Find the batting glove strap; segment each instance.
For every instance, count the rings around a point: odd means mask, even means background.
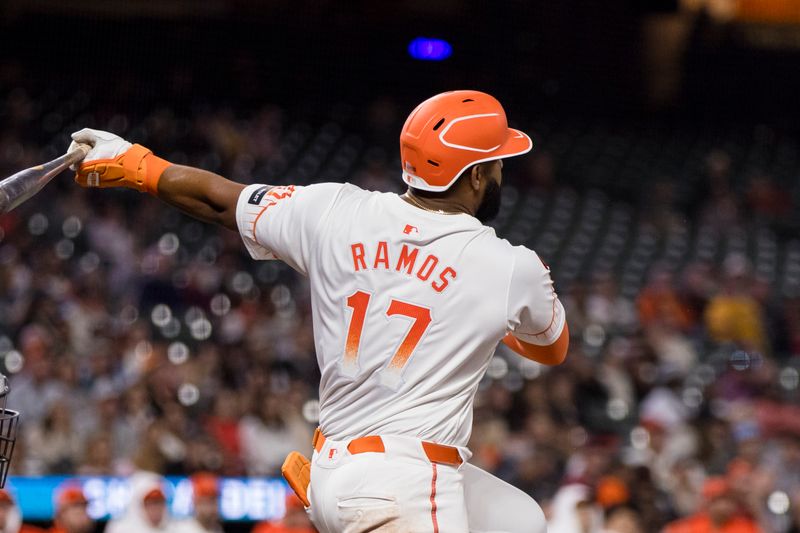
[[[158,182],[163,172],[173,164],[154,155],[150,149],[138,144],[134,144],[126,151],[114,159],[96,160],[90,161],[81,165],[75,179],[77,183],[84,187],[127,187],[156,196],[158,189]]]

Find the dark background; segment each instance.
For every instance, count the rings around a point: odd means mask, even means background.
[[[81,88],[113,103],[124,101],[131,112],[147,101],[171,99],[181,107],[208,100],[231,102],[242,107],[271,100],[287,103],[361,102],[387,95],[412,106],[419,96],[455,87],[490,88],[509,108],[522,107],[530,114],[552,111],[597,114],[633,114],[665,109],[695,118],[770,119],[793,126],[790,113],[796,113],[800,78],[795,35],[773,25],[762,39],[764,46],[752,46],[749,25],[722,23],[704,12],[680,13],[677,2],[614,1],[610,2],[462,1],[339,2],[327,1],[269,2],[224,1],[200,2],[76,2],[67,7],[59,2],[10,0],[0,7],[2,30],[2,67],[7,80],[38,86]],[[665,102],[654,102],[649,80],[661,66],[651,56],[660,20],[681,20],[684,37],[678,88]],[[405,51],[409,40],[418,35],[446,38],[454,47],[453,57],[442,63],[414,61]]]

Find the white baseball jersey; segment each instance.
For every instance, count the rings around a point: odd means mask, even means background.
[[[466,446],[471,431],[474,394],[499,341],[509,332],[530,344],[547,345],[556,341],[564,328],[564,311],[555,294],[548,269],[533,251],[498,238],[493,230],[468,214],[445,214],[426,211],[408,203],[396,194],[366,191],[350,184],[326,183],[303,187],[251,185],[244,189],[237,204],[237,224],[249,252],[255,259],[280,259],[309,278],[316,352],[321,371],[320,396],[320,428],[327,437],[341,441],[367,435],[403,435],[454,446]]]

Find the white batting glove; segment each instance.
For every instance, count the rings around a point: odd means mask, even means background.
[[[87,188],[101,188],[124,187],[158,196],[158,183],[162,173],[173,164],[156,156],[147,148],[138,144],[133,144],[112,133],[87,128],[71,134],[73,141],[70,146],[70,150],[77,149],[81,144],[91,147],[83,161],[77,166],[75,180],[81,186]]]
[[[132,147],[131,143],[112,133],[95,129],[85,128],[71,134],[73,140],[68,149],[68,153],[78,148],[78,144],[85,144],[92,147],[82,162],[71,165],[71,169],[77,171],[80,164],[85,164],[97,160],[112,160],[124,153]]]

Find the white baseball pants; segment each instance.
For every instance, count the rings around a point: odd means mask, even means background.
[[[400,533],[546,533],[546,524],[542,510],[534,500],[523,492],[467,462],[458,467],[432,463],[423,452],[420,439],[382,435],[386,453],[364,453],[353,455],[347,449],[347,442],[326,440],[320,451],[313,455],[309,493],[311,519],[321,533],[395,532]]]

